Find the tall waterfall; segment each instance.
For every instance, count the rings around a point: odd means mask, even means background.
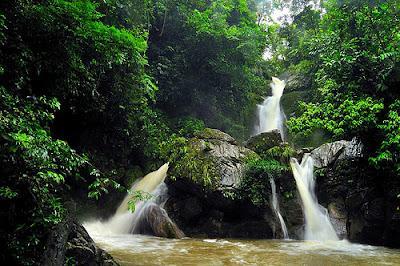
[[[149,193],[153,196],[151,199],[144,202],[141,201],[135,204],[135,210],[133,213],[128,209],[128,205],[131,195],[127,194],[114,215],[107,222],[97,221],[89,222],[83,224],[89,233],[106,234],[120,234],[137,233],[140,226],[140,219],[147,207],[155,204],[159,205],[166,201],[167,192],[167,188],[164,182],[168,169],[168,163],[166,163],[157,170],[148,174],[137,182],[132,185],[131,191],[141,191]]]
[[[280,105],[280,100],[284,90],[285,86],[285,81],[279,79],[275,77],[272,77],[272,81],[270,85],[272,92],[272,96],[267,97],[261,105],[257,105],[258,123],[255,128],[255,134],[271,131],[275,129],[279,130],[283,140],[284,138],[284,131],[283,124],[285,119],[285,115]]]
[[[317,240],[321,241],[332,240],[339,240],[332,225],[327,211],[325,208],[318,204],[315,192],[315,178],[313,172],[314,165],[313,164],[313,160],[310,154],[305,154],[300,165],[295,158],[291,158],[290,163],[303,206],[303,211],[305,218],[305,240]]]
[[[275,182],[273,178],[271,178],[270,181],[272,193],[272,205],[274,209],[275,213],[278,218],[280,222],[281,228],[284,235],[284,239],[289,239],[288,232],[285,222],[280,212],[279,204],[278,202],[276,190],[276,186]]]

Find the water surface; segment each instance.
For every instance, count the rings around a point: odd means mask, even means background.
[[[223,239],[197,239],[187,238],[179,240],[175,239],[168,239],[139,235],[91,235],[100,246],[108,251],[122,265],[240,265],[365,265],[400,265],[400,250],[357,244],[352,244],[346,241],[332,241],[320,242],[314,241],[272,240],[245,240]]]

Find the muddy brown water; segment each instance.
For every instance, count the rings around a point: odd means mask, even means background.
[[[122,265],[250,265],[375,265],[400,265],[400,250],[366,245],[354,244],[344,241],[328,241],[324,242],[310,241],[278,240],[248,240],[226,239],[200,239],[188,238],[177,240],[138,235],[91,235],[98,245],[106,250]]]

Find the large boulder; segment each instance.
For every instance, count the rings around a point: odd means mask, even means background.
[[[137,233],[141,234],[152,235],[160,237],[173,238],[183,238],[185,235],[169,217],[166,211],[158,205],[154,203],[149,203],[151,204],[146,205],[142,211],[144,213],[140,217],[138,224]]]
[[[251,137],[250,139],[245,142],[245,146],[250,149],[261,155],[262,154],[263,154],[268,150],[273,147],[278,146],[282,143],[282,138],[279,130],[271,130],[273,131],[265,132],[261,133]]]
[[[349,160],[362,157],[363,156],[362,152],[363,146],[355,137],[351,141],[341,140],[330,143],[326,143],[315,149],[311,151],[311,156],[314,160],[314,166],[317,168],[323,168],[331,165],[338,160]]]
[[[246,158],[255,153],[249,149],[238,144],[234,138],[227,134],[217,129],[206,128],[202,131],[195,134],[195,138],[191,140],[193,144],[200,148],[198,152],[202,153],[207,158],[212,161],[220,178],[219,180],[218,189],[222,190],[234,188],[237,188],[244,174],[244,163]]]
[[[191,177],[192,173],[180,172],[176,179],[167,179],[169,198],[165,205],[168,214],[175,223],[189,236],[217,237],[272,238],[272,230],[264,217],[266,213],[265,208],[259,208],[244,200],[231,197],[237,191],[244,176],[246,159],[250,157],[259,157],[255,152],[241,145],[229,135],[219,130],[208,128],[198,133],[189,141],[195,151],[209,162],[216,174],[214,186],[207,186]],[[267,216],[272,214],[268,212]]]

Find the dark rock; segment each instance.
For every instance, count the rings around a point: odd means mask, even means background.
[[[143,212],[138,223],[137,233],[142,234],[152,235],[160,237],[173,238],[183,238],[185,235],[178,227],[169,217],[166,211],[158,205],[154,203],[150,203],[142,210]]]
[[[42,265],[64,265],[67,261],[76,265],[95,265],[108,266],[119,265],[107,252],[97,247],[92,239],[82,225],[70,219],[67,219],[54,227],[51,231],[49,235],[44,253],[42,257]]]
[[[71,229],[68,241],[66,247],[66,254],[65,252],[66,259],[72,259],[76,265],[86,265],[90,266],[93,265],[110,266],[119,265],[107,252],[100,248],[98,248],[83,226],[75,222],[71,223]]]
[[[42,259],[42,265],[63,265],[65,260],[66,246],[70,232],[70,227],[71,225],[69,221],[63,221],[55,226],[51,231],[47,240],[46,247],[43,254]]]
[[[282,138],[280,133],[279,130],[275,130],[268,132],[264,132],[254,136],[245,142],[245,146],[250,149],[254,151],[258,154],[263,154],[268,150],[273,147],[278,146],[282,143]]]
[[[341,202],[333,202],[328,205],[328,211],[332,225],[340,239],[343,239],[347,237],[347,215],[344,204]]]
[[[362,145],[353,139],[352,141],[339,141],[325,144],[311,152],[317,167],[322,167],[316,172],[323,173],[317,176],[317,196],[320,204],[328,208],[329,214],[336,231],[342,237],[348,238],[351,241],[375,245],[388,245],[392,247],[400,247],[400,221],[396,215],[399,202],[398,198],[400,183],[397,179],[389,176],[382,176],[377,170],[370,167],[367,159],[362,154],[363,150]]]
[[[184,206],[182,211],[182,215],[186,220],[190,221],[191,219],[195,219],[199,217],[201,215],[202,211],[202,207],[199,201],[196,197],[191,197],[193,198],[189,198],[185,201]]]
[[[224,197],[220,191],[210,191],[188,181],[180,180],[173,182],[168,180],[168,184],[170,197],[166,203],[165,207],[172,220],[184,231],[186,235],[193,237],[212,237],[221,238],[225,237],[246,238],[272,238],[272,227],[265,221],[264,215],[269,209],[257,207],[250,203],[240,200],[234,200]],[[189,211],[189,206],[194,209]]]

